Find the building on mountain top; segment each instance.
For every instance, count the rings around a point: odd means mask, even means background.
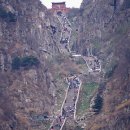
[[[64,2],[52,2],[52,9],[51,7],[50,12],[54,14],[60,12],[66,14],[70,11],[70,10],[71,9],[66,7],[66,3]]]

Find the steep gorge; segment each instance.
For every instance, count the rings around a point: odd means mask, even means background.
[[[84,56],[87,56],[87,49],[92,48],[92,53],[101,60],[102,66],[102,72],[98,75],[89,74],[85,62],[80,58],[75,58],[67,52],[61,54],[60,47],[60,41],[61,27],[57,18],[56,18],[41,4],[39,0],[1,0],[0,3],[0,99],[0,130],[44,130],[48,129],[52,120],[45,120],[45,117],[55,115],[59,111],[64,98],[67,85],[65,78],[69,75],[74,74],[81,75],[81,79],[83,84],[80,96],[78,110],[77,114],[86,116],[90,106],[91,99],[99,94],[103,100],[103,104],[102,108],[98,113],[91,116],[82,121],[81,124],[86,124],[80,126],[79,124],[69,120],[63,129],[67,130],[71,129],[80,130],[84,125],[86,130],[129,130],[130,116],[129,118],[130,108],[130,100],[129,87],[130,79],[129,75],[130,61],[130,49],[129,45],[130,35],[130,12],[128,0],[83,0],[81,7],[74,15],[73,17],[69,17],[72,24],[72,35],[70,40],[70,44],[71,49]],[[93,93],[89,94],[90,98],[81,96],[86,92],[85,88],[86,86],[93,89]],[[82,102],[82,98],[86,98]]]

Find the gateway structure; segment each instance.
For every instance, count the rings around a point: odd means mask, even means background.
[[[64,2],[52,2],[52,8],[50,9],[51,13],[54,13],[52,14],[59,12],[61,12],[65,14],[69,12],[70,10],[71,9],[66,7],[66,3]]]

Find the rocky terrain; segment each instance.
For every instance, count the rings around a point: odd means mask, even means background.
[[[12,0],[11,1],[5,0],[1,0],[0,3],[0,72],[0,99],[1,97],[0,106],[0,130],[12,130],[39,129],[47,127],[48,122],[44,122],[44,126],[39,120],[40,116],[42,118],[47,114],[52,112],[51,104],[53,104],[51,89],[54,85],[52,81],[53,79],[48,69],[50,65],[48,59],[52,59],[54,54],[59,54],[59,50],[55,40],[58,36],[58,27],[57,30],[57,35],[54,35],[52,29],[52,25],[55,26],[58,24],[57,20],[52,16],[49,17],[49,13],[45,7],[39,1],[33,0],[24,1]]]
[[[78,45],[81,53],[86,55],[87,47],[92,46],[94,54],[99,56],[102,61],[102,65],[103,69],[102,72],[104,76],[101,82],[98,92],[102,96],[103,100],[102,108],[99,114],[87,118],[85,122],[86,130],[129,130],[130,128],[129,121],[130,123],[129,116],[130,111],[129,106],[130,106],[129,101],[129,82],[130,84],[129,71],[130,64],[129,61],[129,43],[130,35],[129,37],[130,29],[130,4],[128,0],[106,0],[108,1],[102,0],[97,0],[93,1],[83,0],[80,11],[80,26],[79,39]]]
[[[52,120],[46,120],[45,117],[53,117],[61,108],[62,103],[64,99],[66,89],[68,87],[65,79],[68,75],[76,73],[80,73],[84,71],[80,64],[78,65],[74,62],[74,58],[70,57],[68,53],[62,54],[60,51],[60,41],[61,27],[59,22],[57,18],[51,15],[47,9],[38,1],[33,0],[24,1],[12,0],[10,1],[6,0],[2,0],[0,3],[0,94],[1,99],[0,104],[0,130],[24,130],[31,129],[29,130],[49,129]],[[79,60],[76,61],[79,62]]]
[[[61,51],[60,37],[62,29],[62,25],[56,17],[49,13],[46,7],[38,0],[0,0],[0,130],[47,130],[50,126],[53,120],[53,116],[58,115],[65,97],[65,93],[68,86],[66,79],[69,76],[75,75],[80,76],[82,84],[77,105],[76,117],[77,117],[76,121],[68,119],[64,125],[63,130],[80,130],[84,129],[89,130],[130,130],[130,96],[129,92],[130,76],[130,48],[129,44],[130,38],[130,4],[129,0],[83,0],[80,9],[72,9],[68,15],[68,18],[71,24],[72,33],[70,39],[70,45],[69,45],[71,52],[82,55],[80,57],[76,57],[71,53],[65,50]],[[96,58],[100,59],[102,66],[102,71],[99,73],[90,73],[86,64],[88,59],[84,57]]]

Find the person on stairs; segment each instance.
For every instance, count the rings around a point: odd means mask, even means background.
[[[53,125],[50,130],[54,130],[54,129]]]

